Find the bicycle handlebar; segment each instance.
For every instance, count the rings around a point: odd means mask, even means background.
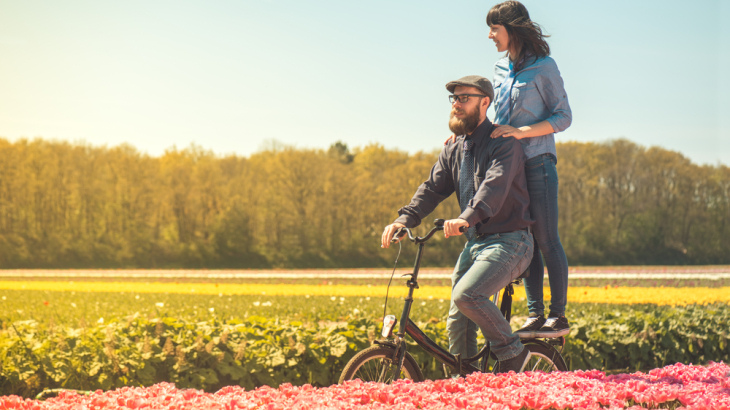
[[[404,227],[397,230],[391,240],[391,244],[397,242],[397,239],[402,236],[403,232],[405,232],[410,240],[415,243],[423,243],[429,240],[437,231],[441,231],[445,228],[443,226],[446,220],[442,219],[435,219],[434,222],[435,227],[430,230],[426,236],[422,237],[414,237],[412,231],[408,228]],[[461,233],[466,232],[467,228],[462,226],[459,230]]]

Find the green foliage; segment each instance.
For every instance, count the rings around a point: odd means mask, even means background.
[[[342,321],[304,321],[252,316],[242,319],[185,320],[165,316],[150,318],[135,314],[105,323],[79,328],[40,323],[33,320],[4,322],[0,337],[0,394],[18,394],[29,397],[46,388],[62,387],[85,390],[147,385],[162,381],[173,381],[180,387],[198,388],[213,391],[225,385],[240,385],[250,389],[262,385],[275,386],[285,382],[323,386],[335,383],[344,365],[356,352],[369,345],[379,335],[380,325],[377,319],[352,317]],[[730,307],[722,304],[684,307],[628,306],[587,304],[573,306],[572,329],[564,355],[571,369],[646,370],[676,362],[700,364],[710,361],[727,361],[730,357],[729,337]],[[429,378],[443,378],[441,366],[414,345],[410,350]],[[418,324],[430,337],[447,347],[445,321],[432,319]]]
[[[191,322],[207,321],[213,318],[220,320],[230,320],[252,316],[259,316],[292,321],[317,322],[321,321],[340,322],[358,318],[382,318],[384,297],[372,297],[311,296],[307,298],[296,296],[247,295],[220,295],[167,294],[31,291],[0,290],[0,321],[11,322],[35,319],[42,326],[52,326],[85,327],[102,319],[106,320],[138,314],[149,319],[166,316],[179,318]],[[448,313],[449,300],[424,299],[416,301],[412,313],[414,320],[426,321],[435,318],[444,318]],[[404,299],[390,296],[388,304],[388,312],[400,312]],[[524,302],[515,306],[517,312],[526,312],[526,306]],[[423,287],[423,292],[427,294],[428,290]]]
[[[371,321],[361,320],[323,325],[306,325],[301,322],[285,323],[256,316],[222,323],[213,319],[195,323],[168,317],[150,320],[134,315],[108,324],[78,329],[59,327],[42,327],[33,321],[16,322],[2,332],[0,339],[0,358],[2,365],[0,376],[0,394],[34,395],[41,387],[53,388],[64,387],[84,390],[109,389],[124,386],[145,386],[164,381],[174,382],[180,388],[201,388],[211,392],[227,385],[240,385],[250,389],[262,385],[277,385],[285,381],[296,384],[329,385],[339,377],[338,371],[356,351],[368,345],[374,334],[375,324]]]
[[[171,149],[159,157],[148,156],[127,145],[109,148],[40,140],[0,141],[0,268],[168,267],[175,268],[369,267],[391,265],[393,254],[379,249],[380,233],[426,178],[436,158],[436,152],[409,154],[375,145],[350,150],[345,144],[335,143],[327,151],[278,147],[246,157],[218,156],[194,146],[184,150]],[[622,139],[605,143],[558,143],[560,183],[560,234],[571,264],[621,264],[730,263],[730,242],[722,240],[730,235],[730,169],[726,166],[697,166],[678,153],[656,148],[647,149]],[[438,238],[425,254],[424,266],[450,266],[463,245],[463,240]],[[433,217],[451,218],[461,213],[453,196],[439,207]],[[405,246],[403,258],[411,261],[416,248]]]
[[[573,369],[587,369],[592,368],[614,370],[643,371],[679,362],[687,364],[702,364],[712,361],[728,361],[730,356],[728,324],[730,326],[730,306],[722,303],[704,306],[692,305],[684,307],[659,307],[652,305],[607,306],[603,305],[582,305],[573,306],[574,311],[571,320],[571,329],[565,354],[569,367]],[[589,306],[593,309],[582,309]]]

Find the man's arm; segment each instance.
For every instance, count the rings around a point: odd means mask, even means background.
[[[454,183],[449,163],[449,155],[455,149],[454,144],[450,144],[443,148],[437,161],[432,168],[429,177],[417,190],[409,204],[398,211],[399,217],[394,221],[411,228],[419,225],[423,219],[435,209],[439,203],[450,196],[455,191]]]
[[[519,142],[513,137],[494,140],[490,150],[490,165],[480,186],[466,209],[458,218],[468,221],[469,226],[473,226],[497,214],[501,208],[508,194],[517,173],[524,168],[524,152]]]

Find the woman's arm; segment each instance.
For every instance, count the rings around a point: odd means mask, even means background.
[[[546,120],[535,124],[517,128],[507,125],[501,125],[495,124],[496,127],[491,134],[491,138],[506,137],[513,137],[519,140],[519,139],[535,137],[549,134],[555,132],[551,123]]]

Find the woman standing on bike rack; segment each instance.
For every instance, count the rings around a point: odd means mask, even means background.
[[[498,360],[496,372],[519,371],[524,368],[529,353],[490,297],[519,276],[528,266],[534,249],[530,226],[533,222],[529,215],[529,201],[525,176],[525,156],[519,142],[513,138],[489,138],[495,128],[485,115],[494,95],[492,85],[485,77],[469,76],[446,84],[452,106],[449,128],[457,135],[456,141],[444,147],[426,182],[420,186],[409,204],[398,211],[400,217],[385,228],[382,237],[382,246],[386,249],[397,230],[404,227],[413,228],[435,209],[438,204],[455,192],[462,211],[458,218],[446,221],[443,226],[445,237],[461,235],[460,229],[465,228],[468,241],[457,262],[452,278],[452,299],[447,325],[450,352],[458,358],[467,358],[477,355],[477,326],[481,329]]]
[[[568,262],[558,234],[558,178],[556,169],[557,157],[554,133],[563,131],[569,127],[573,120],[562,78],[555,62],[549,55],[550,49],[539,25],[532,21],[525,6],[517,1],[507,1],[496,5],[489,11],[486,20],[490,29],[489,38],[493,40],[498,51],[508,53],[495,64],[494,72],[496,128],[491,134],[492,138],[513,137],[519,140],[527,157],[526,176],[530,200],[530,213],[534,221],[535,252],[530,267],[530,276],[524,280],[530,316],[518,333],[523,337],[560,337],[570,332],[569,324],[565,316],[568,281]],[[544,270],[541,254],[544,255],[548,270],[551,293],[550,314],[546,320],[544,316],[543,290]]]

